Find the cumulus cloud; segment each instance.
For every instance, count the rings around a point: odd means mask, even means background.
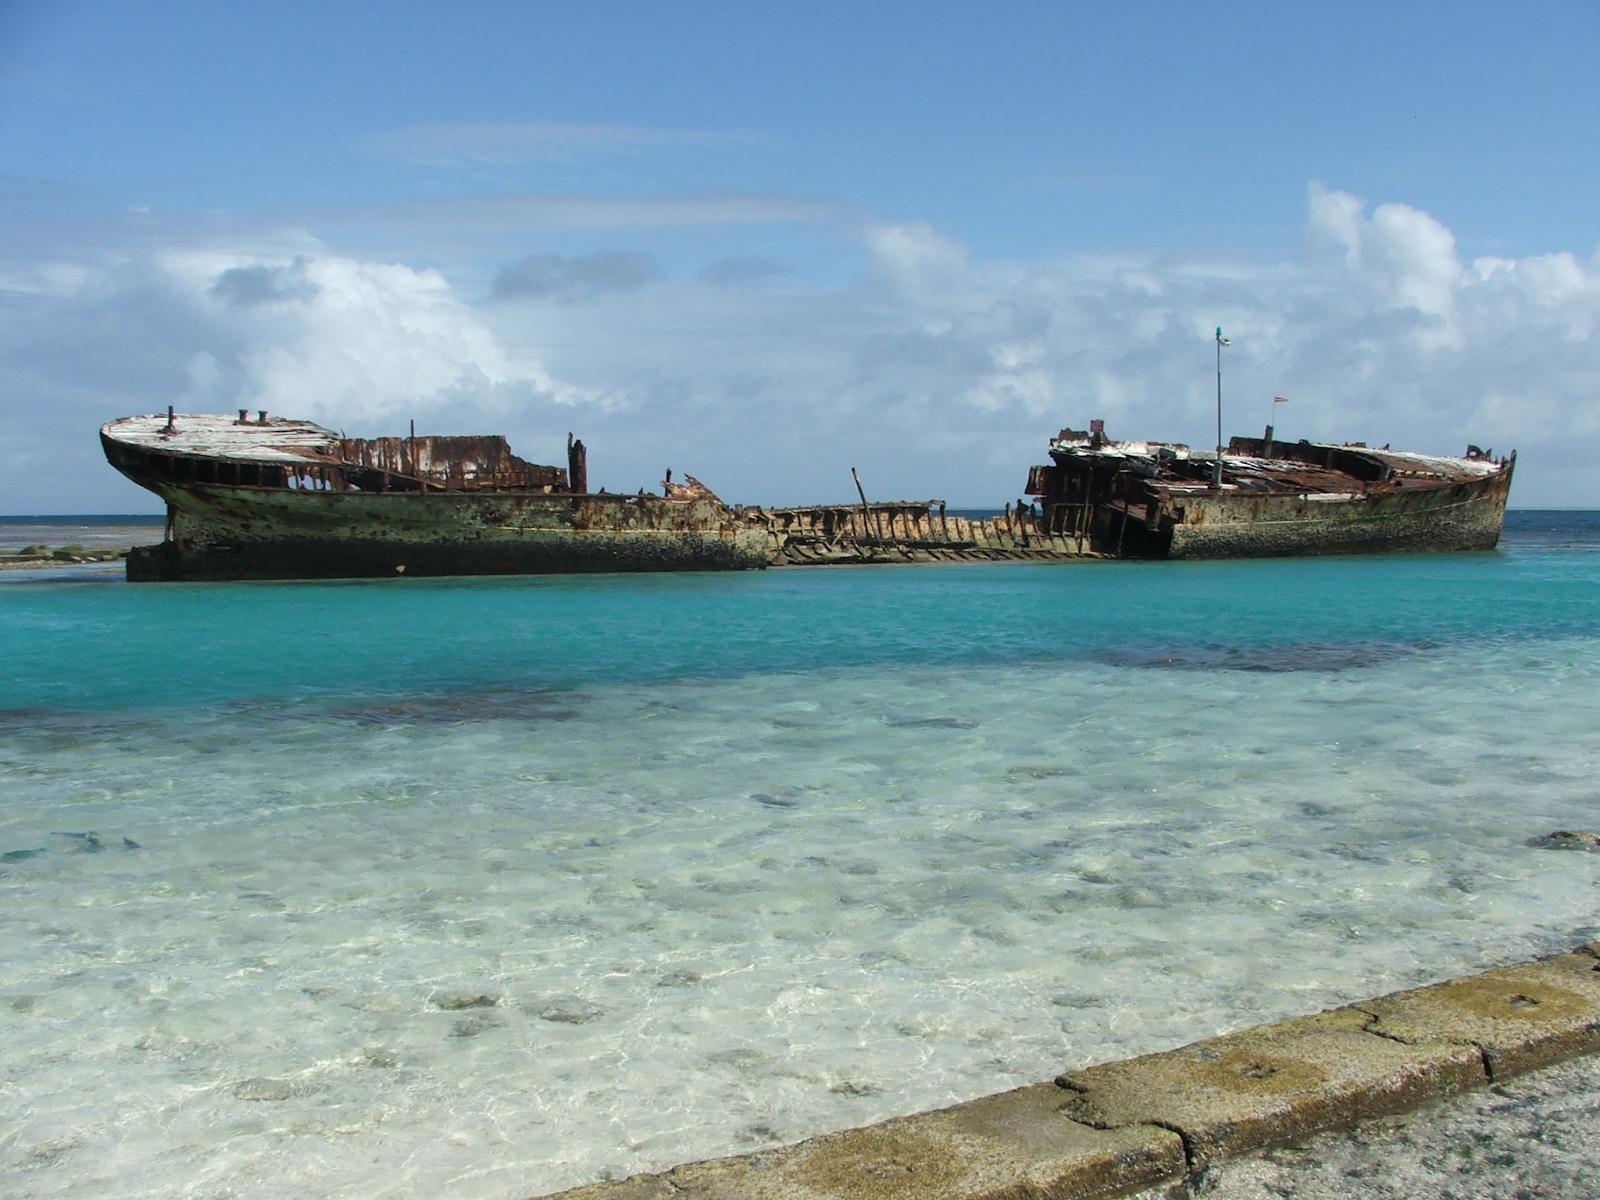
[[[406,264],[344,255],[302,235],[259,249],[188,248],[0,262],[0,361],[7,422],[0,504],[83,509],[87,500],[41,500],[58,478],[106,479],[89,431],[102,419],[173,403],[221,411],[249,405],[370,432],[399,428],[411,414],[437,431],[506,431],[525,455],[555,461],[568,428],[590,445],[592,478],[615,491],[650,483],[667,465],[696,473],[733,501],[778,503],[849,498],[854,465],[875,497],[940,495],[959,506],[1013,499],[1050,433],[1103,416],[1114,434],[1209,444],[1214,434],[1213,328],[1221,323],[1234,343],[1223,358],[1227,431],[1254,432],[1275,417],[1283,437],[1365,441],[1457,454],[1469,443],[1522,451],[1514,503],[1600,504],[1600,260],[1574,253],[1465,259],[1450,229],[1426,212],[1313,186],[1307,197],[1305,254],[1281,260],[1175,251],[1089,255],[1050,261],[988,262],[926,223],[879,224],[862,229],[860,271],[852,284],[820,286],[797,274],[784,289],[719,286],[759,278],[765,262],[731,254],[698,279],[667,279],[646,250],[535,257],[507,266],[477,305],[485,284]]]
[[[288,265],[271,266],[257,263],[246,266],[229,268],[218,275],[209,290],[210,294],[236,307],[250,307],[264,304],[306,302],[313,300],[320,289],[307,276],[305,257],[299,255]]]
[[[508,353],[439,272],[330,254],[279,263],[263,262],[229,265],[216,253],[179,253],[165,256],[159,264],[184,301],[202,290],[211,307],[199,307],[214,349],[207,354],[227,366],[204,371],[212,406],[264,408],[281,413],[304,412],[336,425],[364,423],[462,398],[480,400],[505,387],[554,394],[555,386],[538,362]],[[198,399],[201,380],[191,364],[191,393]],[[291,291],[294,303],[284,303],[284,289]]]
[[[1452,232],[1431,215],[1403,204],[1368,205],[1357,197],[1313,185],[1308,194],[1306,256],[1280,261],[1175,251],[1084,256],[1050,262],[985,262],[925,223],[878,225],[863,231],[864,268],[859,284],[843,290],[695,296],[672,290],[607,309],[604,337],[585,337],[585,323],[548,309],[539,325],[563,349],[551,366],[612,398],[620,440],[702,455],[699,473],[742,499],[819,500],[842,491],[846,465],[862,465],[878,495],[942,492],[963,503],[1013,497],[1050,432],[1104,416],[1117,434],[1210,444],[1214,436],[1213,328],[1224,324],[1233,342],[1224,359],[1226,430],[1253,433],[1274,419],[1285,436],[1391,444],[1457,454],[1469,443],[1523,451],[1517,503],[1600,503],[1593,463],[1600,453],[1600,345],[1593,336],[1600,310],[1600,263],[1570,253],[1463,262]]]
[[[969,282],[970,261],[965,247],[936,233],[927,222],[876,226],[868,228],[865,238],[871,265],[877,276],[903,298],[915,304],[943,306],[953,302],[959,304]]]
[[[460,423],[504,425],[506,412],[533,404],[558,411],[586,394],[553,380],[534,356],[507,350],[440,272],[341,255],[314,245],[297,253],[178,248],[140,255],[121,249],[100,261],[79,263],[70,295],[0,295],[0,382],[21,401],[8,405],[7,480],[0,490],[7,511],[82,511],[148,506],[152,501],[106,477],[92,433],[101,422],[128,413],[160,411],[169,403],[190,411],[227,411],[243,407],[308,418],[353,432],[394,432],[411,416],[439,431]]]
[[[623,250],[603,250],[587,255],[565,257],[553,254],[528,255],[503,269],[491,284],[491,294],[498,299],[525,297],[554,297],[570,301],[591,300],[608,292],[636,290],[662,274],[659,263],[647,252]]]
[[[1453,233],[1429,214],[1395,202],[1378,206],[1370,218],[1365,217],[1363,202],[1349,194],[1331,191],[1315,182],[1310,189],[1307,231],[1312,244],[1332,244],[1343,248],[1346,265],[1372,288],[1374,295],[1391,310],[1410,310],[1437,319],[1437,333],[1442,343],[1460,350],[1462,334],[1456,323],[1456,295],[1463,273]]]

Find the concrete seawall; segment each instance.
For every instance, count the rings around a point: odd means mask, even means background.
[[[818,1137],[799,1144],[565,1191],[560,1200],[1092,1200],[1181,1180],[1231,1156],[1263,1150],[1373,1117],[1398,1113],[1600,1049],[1600,942],[1566,953],[1193,1043],[1177,1049],[1068,1072],[1055,1079],[939,1110]]]

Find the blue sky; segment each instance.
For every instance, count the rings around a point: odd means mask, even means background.
[[[368,434],[411,420],[436,432],[506,431],[524,453],[551,460],[572,427],[590,443],[598,483],[629,491],[676,465],[740,502],[820,501],[846,495],[851,464],[880,495],[943,496],[960,505],[1010,500],[1055,429],[1105,415],[1114,433],[1206,442],[1210,327],[1230,327],[1230,429],[1254,432],[1282,393],[1287,431],[1459,452],[1467,440],[1521,450],[1517,503],[1600,504],[1600,342],[1600,71],[1600,8],[1592,4],[1501,6],[1212,5],[50,4],[11,0],[0,18],[0,511],[128,510],[150,505],[99,461],[94,426],[130,411],[260,405]]]

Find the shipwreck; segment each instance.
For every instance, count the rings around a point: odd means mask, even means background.
[[[1432,456],[1352,444],[1275,441],[1271,425],[1262,438],[1234,437],[1223,454],[1193,453],[1183,444],[1110,440],[1100,420],[1087,431],[1062,430],[1049,446],[1050,464],[1031,468],[1027,489],[1041,510],[1036,517],[1042,536],[1066,536],[1076,548],[1119,558],[1218,558],[1494,549],[1501,532],[1517,455],[1501,458],[1472,445],[1461,458]]]
[[[240,410],[237,417],[169,412],[164,416],[135,416],[107,423],[99,432],[106,457],[120,472],[166,501],[168,516],[164,542],[130,552],[126,573],[130,581],[667,571],[758,568],[767,565],[767,535],[700,485],[668,485],[663,495],[588,493],[586,448],[570,438],[567,466],[536,465],[515,456],[502,436],[349,438],[312,423]]]
[[[253,415],[175,414],[124,417],[101,427],[102,446],[110,465],[163,499],[168,509],[164,540],[130,552],[126,573],[131,581],[325,578],[762,569],[768,566],[963,561],[1229,557],[1493,549],[1500,534],[1515,461],[1472,448],[1460,459],[1349,445],[1235,437],[1223,454],[1195,454],[1179,443],[1111,441],[1098,420],[1085,432],[1064,430],[1049,444],[1050,463],[1029,470],[1026,497],[989,519],[949,513],[942,501],[869,502],[857,482],[860,503],[785,508],[728,505],[692,476],[635,493],[589,492],[586,447],[569,435],[566,466],[536,465],[513,454],[503,436],[349,438],[307,421]]]

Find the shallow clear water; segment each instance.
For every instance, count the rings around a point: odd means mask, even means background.
[[[25,547],[36,545],[55,547],[74,544],[90,549],[114,549],[161,540],[165,518],[132,514],[114,515],[70,517],[0,516],[0,553],[13,553]]]
[[[1548,849],[1540,834],[1600,825],[1600,523],[1588,514],[1516,514],[1500,554],[1258,563],[830,569],[730,576],[167,587],[29,580],[0,583],[0,1192],[21,1196],[521,1196],[926,1108],[1118,1057],[1572,943],[1600,924],[1600,854]]]

